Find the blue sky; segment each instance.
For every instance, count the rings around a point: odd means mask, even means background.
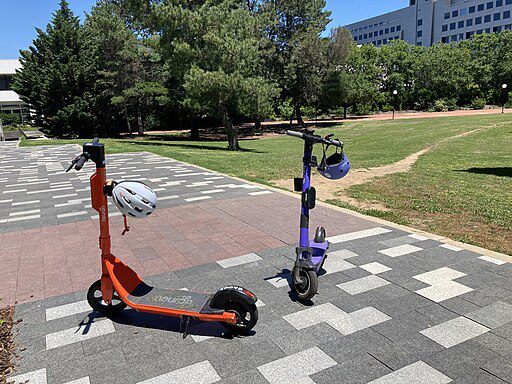
[[[38,27],[44,29],[58,5],[58,0],[0,0],[0,12],[1,16],[0,31],[0,58],[17,58],[19,49],[25,49],[29,46],[36,35],[34,27]],[[332,11],[333,20],[331,27],[350,23],[403,7],[408,5],[408,0],[388,0],[384,1],[376,0],[327,0],[327,8]],[[82,16],[86,12],[90,10],[96,0],[68,0],[75,13]]]

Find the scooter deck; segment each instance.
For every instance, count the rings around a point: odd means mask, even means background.
[[[211,313],[212,309],[208,306],[211,296],[210,294],[190,291],[168,289],[152,287],[142,282],[129,294],[128,299],[133,303],[142,305],[179,310],[201,313]]]

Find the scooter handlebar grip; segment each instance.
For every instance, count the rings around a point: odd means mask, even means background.
[[[88,158],[85,156],[83,154],[75,164],[75,170],[79,171],[79,169],[80,171],[86,162],[87,162]]]
[[[288,131],[285,133],[289,136],[291,136],[295,137],[300,138],[302,139],[303,137],[303,133],[294,131]]]
[[[343,148],[344,145],[343,142],[342,142],[338,140],[332,140],[330,144],[340,148]]]
[[[96,144],[99,143],[99,138],[97,137],[92,140],[92,144]]]

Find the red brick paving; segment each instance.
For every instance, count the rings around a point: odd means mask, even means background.
[[[299,200],[283,194],[275,194],[219,200],[178,206],[159,210],[147,220],[131,220],[131,232],[122,237],[122,219],[118,217],[111,218],[112,249],[114,254],[128,264],[142,276],[147,276],[207,263],[245,254],[295,244],[298,240]],[[100,275],[97,220],[88,220],[73,223],[0,234],[0,296],[2,305],[36,300],[87,289]],[[319,206],[312,213],[311,228],[321,225],[326,227],[329,236],[375,227],[375,223],[331,209]]]

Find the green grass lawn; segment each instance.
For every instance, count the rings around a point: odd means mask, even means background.
[[[471,168],[504,168],[512,166],[511,150],[512,124],[508,115],[478,116],[401,120],[351,122],[332,128],[317,130],[320,134],[333,133],[345,142],[347,153],[354,169],[379,166],[393,163],[443,139],[484,127],[490,128],[484,131],[443,143],[421,158],[411,171],[405,174],[398,174],[372,181],[367,184],[349,189],[350,195],[359,199],[377,201],[385,205],[390,212],[372,211],[368,213],[402,223],[409,224],[461,240],[485,246],[492,249],[512,254],[511,232],[512,214],[512,178],[490,174],[467,172]],[[264,183],[300,176],[301,171],[302,141],[284,136],[279,136],[241,142],[243,152],[227,152],[225,142],[202,142],[165,140],[154,138],[148,140],[132,139],[103,139],[108,153],[146,151],[198,165],[220,172]],[[81,143],[85,140],[49,140],[45,141],[23,141],[21,145],[39,145],[69,143]],[[320,157],[320,147],[317,153]]]

